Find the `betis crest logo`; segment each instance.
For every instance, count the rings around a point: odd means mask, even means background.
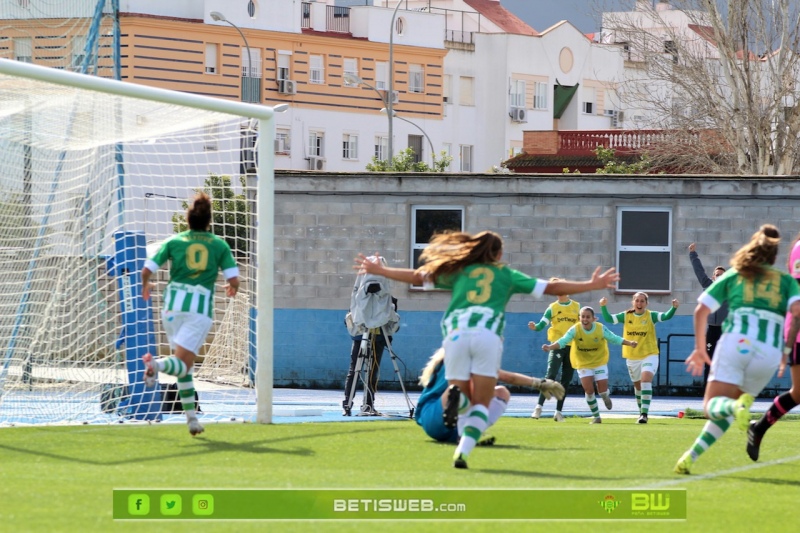
[[[604,499],[598,502],[605,511],[610,514],[616,509],[618,505],[620,505],[621,501],[615,500],[614,496],[609,494],[610,495],[606,495]]]

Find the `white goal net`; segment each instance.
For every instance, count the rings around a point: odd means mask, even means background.
[[[262,227],[265,246],[256,245],[256,212],[273,198],[269,190],[257,201],[256,184],[272,186],[272,164],[255,165],[258,124],[267,143],[272,141],[271,109],[148,88],[0,59],[0,425],[168,420],[182,414],[167,375],[154,390],[143,387],[141,355],[168,355],[169,347],[160,322],[161,295],[170,275],[168,265],[157,273],[153,300],[148,303],[140,297],[140,272],[145,258],[153,254],[163,240],[185,229],[183,214],[194,192],[204,190],[213,198],[213,232],[227,239],[237,259],[243,284],[235,300],[225,297],[221,277],[215,300],[215,325],[197,359],[195,373],[201,419],[271,421],[271,382],[256,387],[256,369],[271,381],[271,333],[259,343],[257,320],[271,320],[271,307],[257,316],[256,273],[271,270],[271,256],[257,255],[272,243]],[[263,368],[258,368],[258,345],[270,347]],[[270,265],[257,266],[266,257]],[[271,207],[260,212],[271,215]]]

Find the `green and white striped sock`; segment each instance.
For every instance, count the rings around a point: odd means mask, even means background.
[[[734,416],[729,417],[717,420],[708,420],[700,434],[692,446],[690,450],[693,460],[697,460],[698,457],[710,448],[728,429],[734,420]]]
[[[182,360],[175,356],[171,356],[156,360],[156,364],[160,372],[163,372],[169,375],[180,377],[186,376],[189,370],[187,366]]]
[[[642,414],[648,414],[652,398],[652,383],[648,382],[641,382],[641,403],[640,410]]]
[[[593,417],[597,418],[601,416],[600,415],[598,404],[595,394],[591,394],[585,393],[585,398],[588,405],[591,411]]]
[[[736,400],[726,397],[719,396],[713,398],[709,401],[706,409],[709,419],[714,420],[721,420],[733,415],[734,413],[735,404]]]

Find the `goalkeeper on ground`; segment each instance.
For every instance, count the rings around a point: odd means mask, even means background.
[[[419,383],[424,387],[415,411],[415,420],[432,439],[442,442],[458,443],[462,425],[458,423],[458,413],[464,411],[468,406],[468,399],[456,386],[449,386],[445,378],[444,357],[444,349],[440,348],[431,357],[422,372]],[[543,393],[549,399],[552,395],[559,399],[563,398],[565,391],[561,384],[552,380],[535,378],[517,373],[508,372],[501,369],[498,372],[498,380],[514,385],[531,387]],[[489,415],[487,428],[493,425],[505,412],[511,395],[507,388],[499,385],[495,387],[495,395],[489,406]],[[492,444],[495,439],[489,438],[478,444]]]

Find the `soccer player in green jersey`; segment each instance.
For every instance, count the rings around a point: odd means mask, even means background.
[[[567,295],[559,295],[557,300],[549,305],[539,323],[528,322],[529,329],[540,331],[548,326],[547,335],[548,341],[552,343],[563,336],[567,330],[579,321],[580,304],[572,299]],[[570,344],[548,352],[546,379],[555,380],[560,371],[560,382],[566,390],[571,382],[574,374],[574,370],[570,360]],[[562,422],[564,419],[561,411],[566,400],[562,397],[557,400],[556,410],[552,419],[556,422]],[[545,396],[541,393],[531,417],[538,420],[541,416],[542,410],[545,401]],[[552,277],[550,281],[560,281],[560,278]]]
[[[156,360],[148,353],[143,356],[145,371],[144,377],[147,388],[154,388],[158,371],[176,376],[179,394],[186,416],[190,435],[195,436],[205,430],[196,417],[195,392],[192,375],[195,357],[204,343],[213,323],[213,306],[215,283],[220,269],[227,281],[226,290],[227,297],[235,297],[239,287],[239,271],[229,246],[226,241],[210,232],[212,209],[210,197],[203,192],[195,196],[185,216],[190,230],[178,234],[165,241],[155,256],[146,260],[141,273],[143,300],[149,300],[152,292],[151,276],[166,262],[170,261],[170,279],[165,292],[162,319],[165,331],[174,355]]]
[[[455,385],[471,401],[464,414],[466,418],[462,435],[454,456],[454,467],[467,469],[467,458],[487,426],[490,402],[494,396],[502,353],[502,335],[505,322],[505,306],[513,294],[572,294],[612,287],[619,277],[614,268],[601,273],[598,266],[590,280],[582,282],[563,281],[549,282],[528,276],[501,263],[503,248],[502,238],[494,232],[485,231],[475,235],[459,232],[436,234],[420,256],[421,266],[417,270],[384,266],[380,261],[374,263],[361,253],[356,259],[355,269],[430,289],[444,289],[452,292],[450,304],[441,322],[444,341],[446,377],[450,385]]]
[[[604,320],[612,324],[623,323],[623,338],[633,338],[638,343],[636,347],[623,345],[622,355],[627,361],[627,366],[630,378],[634,386],[634,390],[640,412],[637,423],[645,425],[648,421],[648,415],[652,399],[652,382],[659,365],[659,355],[658,340],[656,335],[655,324],[672,318],[679,305],[678,300],[673,299],[671,308],[666,312],[659,313],[647,309],[649,299],[647,294],[643,292],[638,292],[633,295],[631,308],[623,312],[611,315],[606,308],[607,300],[604,296],[600,301],[601,311]]]
[[[541,349],[545,351],[557,350],[563,347],[571,345],[573,349],[570,355],[573,367],[577,369],[580,380],[585,393],[585,399],[593,417],[590,423],[595,424],[602,422],[595,393],[595,384],[607,410],[611,410],[613,404],[608,389],[608,363],[609,357],[608,342],[620,345],[630,346],[634,348],[638,345],[637,341],[630,341],[618,336],[602,325],[595,322],[595,314],[593,308],[586,306],[580,309],[580,323],[572,326],[562,337],[552,344],[544,344]]]
[[[680,474],[688,474],[697,458],[722,436],[734,422],[743,430],[748,429],[750,414],[749,410],[756,396],[763,390],[778,368],[788,347],[784,349],[784,321],[787,310],[793,315],[787,338],[794,339],[800,330],[800,288],[793,277],[774,268],[780,237],[777,227],[767,224],[761,226],[748,243],[738,250],[731,259],[731,268],[698,297],[698,304],[694,313],[695,348],[686,360],[687,368],[695,376],[702,375],[704,364],[712,364],[704,397],[704,409],[708,421],[690,449],[681,456],[673,470]],[[708,315],[719,308],[723,302],[728,302],[729,310],[713,360],[708,355],[705,335]]]

